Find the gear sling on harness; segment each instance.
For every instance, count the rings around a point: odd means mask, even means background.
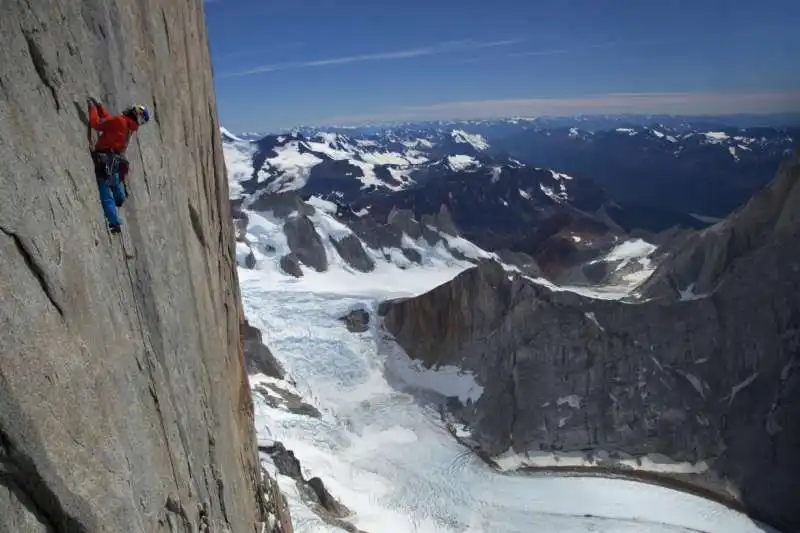
[[[100,198],[104,213],[110,227],[119,227],[121,223],[118,213],[117,208],[122,206],[127,196],[124,178],[128,170],[128,162],[121,153],[108,150],[99,150],[92,153]]]

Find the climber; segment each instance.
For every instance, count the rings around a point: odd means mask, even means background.
[[[118,233],[122,230],[117,208],[122,206],[128,195],[126,181],[129,164],[124,154],[131,136],[143,124],[149,122],[149,111],[144,105],[134,105],[127,109],[120,115],[110,115],[103,105],[89,97],[89,127],[101,133],[91,153],[94,164],[100,199],[109,229],[113,233]]]

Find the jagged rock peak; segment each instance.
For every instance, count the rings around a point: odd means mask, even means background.
[[[722,221],[707,229],[689,236],[685,243],[666,261],[660,267],[642,288],[644,294],[651,297],[680,298],[682,294],[708,294],[715,290],[725,275],[736,262],[744,259],[759,248],[772,244],[783,243],[787,246],[795,246],[800,232],[800,150],[794,158],[786,160],[781,166],[775,179],[741,208]]]

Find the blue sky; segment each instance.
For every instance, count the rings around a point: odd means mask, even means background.
[[[477,118],[547,114],[638,112],[700,113],[800,111],[800,69],[798,65],[797,23],[800,19],[800,0],[479,0],[211,0],[206,0],[205,6],[221,122],[233,131],[268,131],[300,125],[349,124],[377,121]]]

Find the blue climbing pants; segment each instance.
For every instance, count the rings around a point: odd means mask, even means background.
[[[120,226],[121,222],[119,217],[117,208],[122,206],[126,198],[125,190],[123,185],[120,180],[119,165],[115,165],[109,169],[111,173],[107,174],[104,168],[96,168],[96,176],[100,199],[104,213],[109,225]]]

